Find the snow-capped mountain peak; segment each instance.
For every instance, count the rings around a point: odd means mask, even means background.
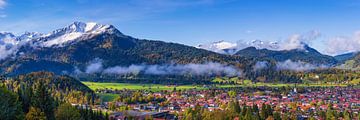
[[[4,56],[0,56],[0,60],[16,53],[19,48],[24,45],[29,45],[32,47],[60,47],[64,46],[68,43],[72,43],[78,41],[91,39],[91,38],[104,33],[118,36],[119,37],[128,37],[124,35],[113,26],[111,25],[105,25],[92,22],[84,23],[86,22],[73,22],[73,23],[63,28],[58,29],[51,32],[47,34],[44,34],[36,32],[25,32],[24,34],[18,35],[8,32],[0,32],[0,54]]]
[[[223,40],[220,41],[215,42],[208,44],[198,45],[197,48],[199,48],[212,51],[220,53],[227,53],[227,52],[223,50],[235,48],[238,45],[235,43],[227,42]]]
[[[16,36],[13,34],[9,32],[0,32],[0,45],[13,45],[17,43],[16,39],[15,41]]]
[[[197,48],[200,48],[212,51],[219,53],[226,54],[233,54],[237,52],[239,50],[249,47],[254,47],[257,49],[263,49],[278,50],[280,47],[278,43],[279,42],[268,42],[256,39],[248,42],[238,41],[233,43],[229,42],[221,41],[210,43],[211,44],[198,45]]]
[[[238,51],[244,49],[248,47],[253,47],[257,49],[266,49],[276,51],[287,50],[295,50],[308,52],[309,47],[306,43],[301,41],[298,39],[291,39],[287,41],[279,41],[281,42],[273,41],[264,41],[256,39],[251,41],[245,42],[241,40],[233,43],[229,42],[221,41],[210,43],[211,44],[198,45],[197,48],[200,48],[208,50],[219,53],[226,54],[233,54]]]
[[[121,33],[116,30],[117,29],[110,25],[105,25],[99,24],[92,22],[87,23],[81,22],[74,22],[68,26],[60,29],[58,29],[42,37],[37,44],[43,47],[60,46],[61,46],[66,43],[82,38],[86,38],[99,34],[107,32],[110,33],[115,33],[117,32],[121,34]]]
[[[0,32],[0,40],[12,38],[16,37],[15,36],[15,35],[9,32]]]
[[[74,22],[68,26],[60,29],[58,29],[46,35],[47,36],[57,36],[72,33],[97,33],[104,32],[112,26],[110,25],[105,25],[99,24],[92,22],[87,23],[81,22]]]
[[[19,41],[29,41],[33,39],[37,39],[43,36],[44,36],[44,34],[36,32],[25,32],[25,33],[21,35],[16,37],[16,40]]]

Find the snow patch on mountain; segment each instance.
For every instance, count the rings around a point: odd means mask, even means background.
[[[254,47],[257,49],[265,49],[277,51],[286,50],[298,50],[307,52],[307,47],[308,47],[307,43],[311,43],[311,41],[317,39],[320,35],[321,34],[317,31],[310,31],[310,32],[302,34],[295,34],[291,36],[287,39],[279,41],[264,41],[256,39],[251,41],[245,42],[242,40],[240,40],[236,42],[226,42],[222,40],[222,41],[210,43],[211,44],[198,45],[197,48],[205,49],[219,53],[226,54],[234,54],[238,51],[248,47]],[[223,45],[220,47],[218,46]]]
[[[50,47],[54,45],[58,45],[66,43],[70,41],[74,40],[79,37],[82,36],[82,33],[76,32],[74,33],[70,33],[62,35],[50,40],[44,42],[41,44],[45,47]]]
[[[42,39],[39,39],[39,41],[38,45],[40,45],[43,47],[51,47],[56,45],[57,46],[62,46],[66,43],[76,40],[84,36],[90,35],[94,35],[103,33],[108,32],[106,31],[112,27],[109,25],[103,25],[91,22],[89,23],[78,22],[74,22],[74,23],[70,25],[67,27],[53,31],[52,33],[47,34],[47,35],[42,37]]]
[[[223,41],[220,41],[209,44],[199,45],[195,47],[205,49],[207,50],[212,51],[219,53],[224,53],[224,54],[228,52],[224,50],[229,49],[231,49],[236,48],[237,44],[235,43],[228,42],[221,40]]]
[[[105,25],[99,24],[92,22],[87,23],[81,22],[74,22],[68,26],[54,31],[47,34],[44,34],[36,32],[26,32],[23,34],[17,36],[12,33],[8,32],[0,32],[0,60],[1,60],[16,53],[20,47],[26,44],[29,44],[34,47],[61,47],[68,43],[79,40],[84,40],[103,33],[115,34],[119,36],[125,36],[114,27],[110,25]]]
[[[247,42],[239,41],[234,43],[230,42],[228,42],[221,40],[223,41],[214,42],[209,44],[199,45],[196,47],[199,48],[211,51],[223,54],[230,54],[230,55],[234,54],[238,51],[248,47],[254,47],[257,49],[264,49],[275,50],[279,50],[280,46],[279,46],[278,42],[270,42],[258,40],[254,40]]]

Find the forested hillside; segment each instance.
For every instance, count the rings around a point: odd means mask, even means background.
[[[64,76],[57,76],[52,73],[44,72],[37,72],[10,78],[1,77],[2,84],[0,87],[0,94],[2,97],[0,101],[0,119],[3,120],[20,119],[18,120],[27,119],[47,119],[51,120],[64,118],[79,119],[105,119],[102,113],[98,112],[94,112],[85,108],[78,109],[70,105],[72,104],[92,105],[95,101],[96,103],[97,98],[94,92],[86,86],[77,80],[70,77]]]
[[[285,50],[277,51],[265,49],[258,49],[254,47],[249,47],[239,51],[234,55],[236,55],[248,58],[252,58],[263,59],[279,61],[284,61],[288,60],[297,61],[307,62],[312,64],[316,64],[333,65],[337,63],[336,59],[330,56],[321,54],[321,53],[314,49],[306,45],[304,46],[304,50],[295,49],[291,50]]]

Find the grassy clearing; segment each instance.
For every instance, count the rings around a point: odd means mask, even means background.
[[[97,94],[103,102],[108,102],[113,101],[120,95],[108,93],[97,93]]]
[[[186,85],[176,86],[159,85],[157,84],[138,84],[120,83],[107,83],[89,82],[81,82],[86,85],[91,89],[93,90],[100,89],[106,89],[104,88],[111,89],[116,89],[120,90],[124,89],[135,90],[148,90],[152,91],[169,90],[173,90],[175,86],[177,90],[184,89],[194,89],[192,88],[201,89],[206,89],[201,86]]]

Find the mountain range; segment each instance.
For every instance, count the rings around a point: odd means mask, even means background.
[[[251,42],[252,47],[240,48],[235,45],[222,41],[211,44],[194,47],[176,43],[171,43],[160,41],[140,39],[125,35],[113,26],[93,23],[74,22],[68,26],[53,31],[47,34],[32,32],[28,32],[17,36],[8,32],[0,32],[0,66],[2,74],[11,75],[15,75],[27,73],[35,71],[49,71],[60,74],[86,73],[90,68],[94,68],[105,71],[106,68],[118,68],[129,67],[125,70],[134,69],[134,65],[163,65],[161,66],[150,66],[146,70],[162,70],[169,66],[174,68],[179,69],[179,65],[184,65],[191,64],[180,69],[188,69],[192,66],[200,64],[217,63],[227,66],[233,66],[239,71],[244,73],[243,77],[251,74],[258,61],[268,61],[271,63],[281,62],[289,60],[305,62],[311,64],[319,64],[333,66],[348,60],[357,59],[353,61],[359,61],[359,57],[334,57],[322,54],[304,43],[303,49],[279,50],[276,42],[265,43],[261,41],[257,40]],[[234,69],[223,68],[223,71],[227,72]],[[143,69],[138,68],[138,72]],[[162,75],[165,73],[156,73]]]
[[[301,42],[299,44],[300,47],[291,49],[282,49],[283,47],[277,41],[269,42],[259,40],[255,40],[248,42],[244,43],[239,41],[235,43],[227,42],[223,40],[207,44],[198,45],[197,48],[203,49],[219,53],[221,54],[225,54],[246,57],[244,58],[249,58],[261,60],[271,60],[275,61],[280,62],[288,60],[295,61],[300,61],[309,63],[314,64],[321,64],[330,66],[334,66],[345,63],[347,61],[352,59],[356,59],[357,52],[352,52],[344,54],[333,56],[326,55],[319,52],[305,43]]]
[[[97,59],[101,60],[103,68],[114,66],[129,66],[133,64],[179,64],[198,63],[215,62],[240,65],[245,59],[241,57],[237,57],[225,55],[180,44],[174,43],[168,43],[160,41],[155,41],[139,39],[124,35],[112,25],[103,25],[91,23],[74,22],[74,23],[64,28],[59,29],[47,34],[32,34],[22,39],[22,37],[9,34],[2,40],[4,52],[7,57],[2,59],[0,63],[3,73],[12,74],[18,74],[27,73],[33,71],[42,71],[40,70],[51,71],[57,73],[70,73],[78,69],[82,71],[86,71],[87,66]]]

